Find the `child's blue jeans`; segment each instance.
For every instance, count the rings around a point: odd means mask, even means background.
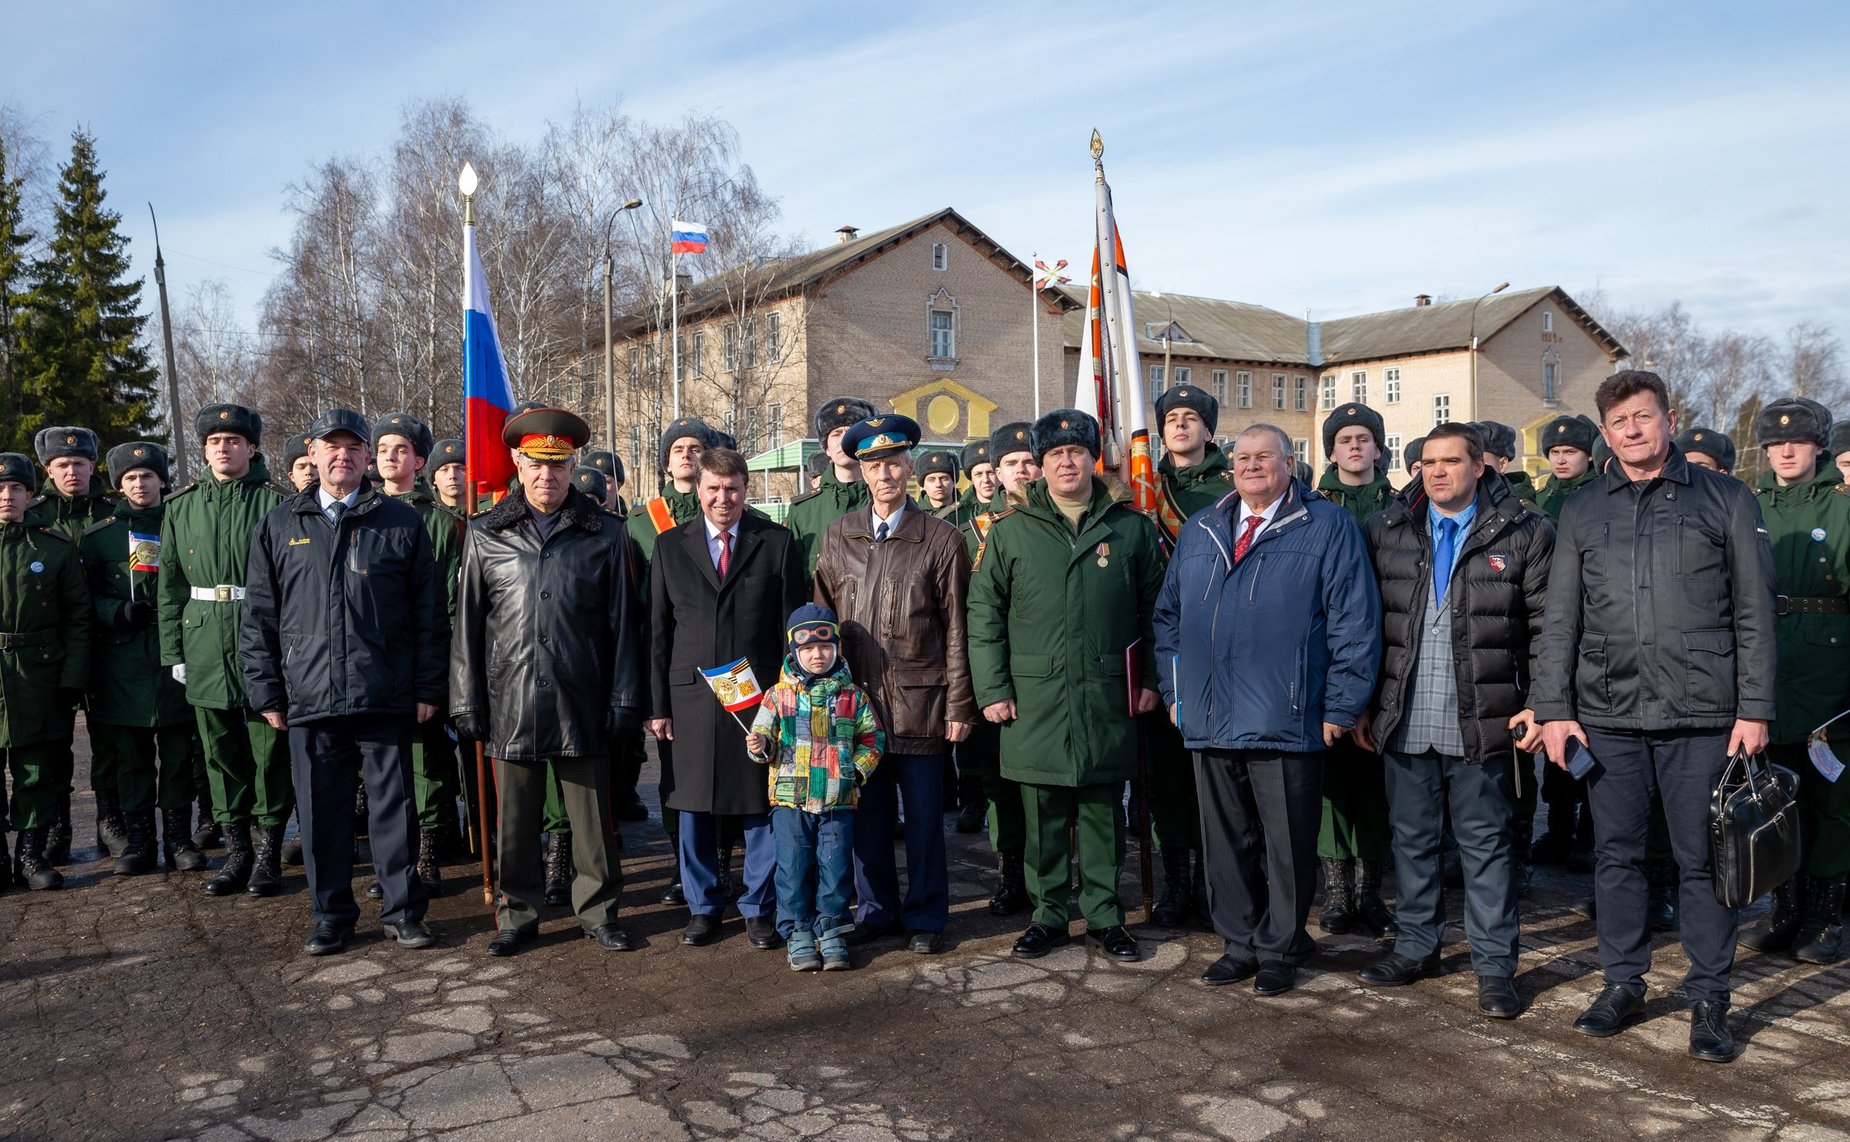
[[[816,813],[783,806],[770,809],[776,856],[777,929],[786,939],[798,928],[819,934],[851,923],[849,903],[853,885],[853,808],[839,807]]]

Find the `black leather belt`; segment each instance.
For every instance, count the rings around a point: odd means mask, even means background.
[[[57,636],[55,631],[42,631],[22,633],[10,633],[0,632],[0,652],[9,652],[14,649],[49,644]]]
[[[1850,598],[1839,596],[1800,597],[1778,595],[1776,599],[1776,613],[1780,615],[1850,615]]]

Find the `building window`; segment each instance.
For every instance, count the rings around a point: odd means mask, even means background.
[[[1335,373],[1323,375],[1321,379],[1321,411],[1330,411],[1334,409],[1336,402],[1336,396],[1337,378]]]
[[[1390,405],[1399,403],[1401,399],[1401,388],[1400,369],[1396,367],[1386,368],[1384,375],[1385,395],[1385,402]]]
[[[722,330],[723,342],[722,346],[723,368],[727,374],[735,374],[739,371],[738,338],[738,328],[736,324],[729,324]]]
[[[948,258],[948,246],[943,243],[933,243],[931,250],[932,269],[936,271],[943,271],[947,268]]]
[[[1351,373],[1351,386],[1352,390],[1350,400],[1357,403],[1367,404],[1367,371],[1356,371]]]
[[[1218,403],[1225,405],[1227,400],[1229,372],[1224,369],[1215,369],[1210,372],[1212,393]]]
[[[1248,371],[1237,371],[1235,374],[1236,406],[1240,408],[1252,408],[1252,373]]]
[[[748,317],[743,320],[744,358],[744,364],[747,369],[755,367],[758,363],[757,338],[757,325],[755,317]]]
[[[684,335],[677,340],[676,346],[677,350],[675,361],[675,381],[685,381],[688,368],[687,337]]]
[[[689,366],[692,376],[698,378],[704,376],[704,360],[706,335],[704,331],[693,333],[691,339],[691,360]]]
[[[1294,380],[1294,402],[1293,406],[1296,411],[1308,411],[1308,376],[1297,376]]]
[[[1285,374],[1272,374],[1272,382],[1274,409],[1284,411],[1287,407],[1287,379]]]
[[[1165,371],[1162,365],[1150,365],[1148,369],[1148,382],[1150,391],[1149,395],[1153,399],[1160,397],[1165,390]]]
[[[1183,386],[1191,383],[1192,373],[1192,368],[1187,366],[1176,366],[1172,368],[1170,382],[1176,386]]]
[[[781,359],[781,315],[774,313],[768,315],[765,342],[765,353],[767,362],[774,363]]]
[[[955,347],[953,314],[949,311],[933,309],[930,313],[930,354],[933,359],[948,360],[955,356]]]
[[[1298,438],[1293,440],[1293,452],[1294,460],[1308,464],[1309,452],[1309,442],[1307,438]]]
[[[629,379],[632,384],[639,384],[643,380],[642,373],[642,349],[638,347],[631,347],[628,352],[628,369]]]
[[[1448,394],[1441,394],[1433,396],[1433,427],[1450,421],[1450,400]]]
[[[1399,471],[1402,465],[1402,438],[1400,434],[1386,434],[1385,439],[1385,458],[1387,462],[1389,471]]]
[[[765,428],[767,437],[766,448],[775,449],[782,447],[782,412],[783,406],[781,402],[773,402],[767,405]]]
[[[1553,318],[1552,311],[1544,310],[1542,317],[1542,327],[1544,332],[1553,332]]]
[[[1552,348],[1544,356],[1542,367],[1542,394],[1544,401],[1552,405],[1558,401],[1558,356]]]

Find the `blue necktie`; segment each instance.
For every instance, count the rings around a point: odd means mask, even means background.
[[[874,539],[876,544],[885,542],[889,534],[889,524],[885,521],[881,521],[877,527]]]
[[[1437,602],[1443,603],[1456,556],[1456,535],[1458,527],[1456,520],[1448,517],[1438,519],[1439,534],[1436,546],[1433,567],[1434,597]]]

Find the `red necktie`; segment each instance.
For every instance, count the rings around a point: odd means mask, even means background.
[[[1250,547],[1259,528],[1263,525],[1265,521],[1263,516],[1255,514],[1248,517],[1245,524],[1245,529],[1237,539],[1234,548],[1233,558],[1236,563],[1243,559]]]
[[[718,577],[723,581],[727,575],[729,569],[732,538],[730,530],[724,530],[718,535],[721,546],[717,567]]]

